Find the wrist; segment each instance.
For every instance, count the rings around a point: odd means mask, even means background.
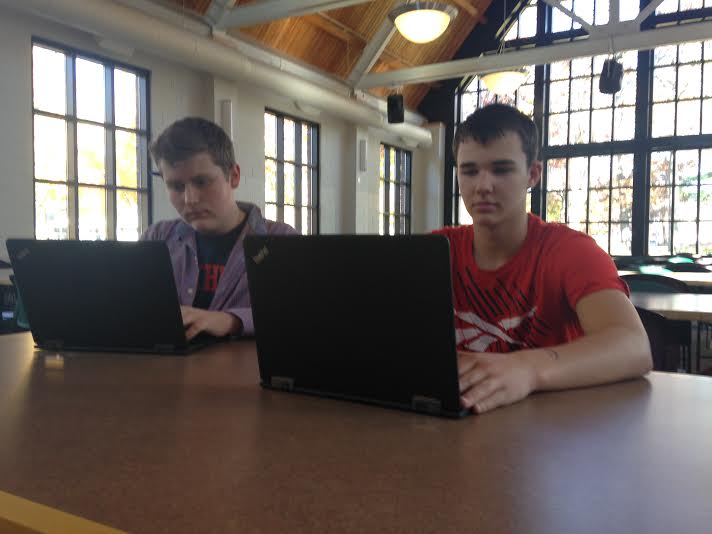
[[[517,356],[523,364],[526,370],[528,377],[531,391],[546,389],[546,383],[547,371],[559,358],[558,352],[554,349],[548,348],[539,348],[520,351],[512,354]]]

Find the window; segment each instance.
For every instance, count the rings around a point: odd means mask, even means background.
[[[32,46],[35,225],[35,235],[37,239],[137,240],[149,222],[151,188],[149,179],[147,94],[148,90],[148,72],[57,46],[36,41]]]
[[[537,32],[537,0],[532,0],[522,11],[516,20],[514,21],[505,35],[504,39],[506,42],[530,38],[535,36]]]
[[[653,61],[652,137],[661,137],[705,134],[712,133],[712,41],[655,48]]]
[[[573,60],[553,63],[548,68],[548,84],[547,142],[548,146],[583,144],[630,140],[635,137],[636,72],[637,53],[629,52],[622,55],[624,70],[622,89],[613,96],[601,93],[598,89],[601,72],[604,66],[605,56],[578,58]]]
[[[411,152],[393,147],[385,144],[380,145],[379,202],[379,235],[398,235],[410,233],[411,176],[411,168],[412,156]]]
[[[648,254],[653,255],[668,255],[682,252],[704,254],[712,254],[712,149],[692,150],[660,151],[652,153],[650,159],[649,225],[648,240]]]
[[[550,159],[547,163],[546,219],[551,222],[560,222],[592,236],[603,249],[615,255],[631,255],[632,228],[633,154],[619,154],[614,156],[604,155],[589,157]]]
[[[319,169],[318,164],[319,128],[317,124],[294,118],[272,111],[266,111],[264,115],[265,132],[264,136],[265,148],[265,214],[266,218],[287,223],[304,235],[318,233],[319,224],[318,215],[318,179]]]
[[[602,248],[615,255],[658,255],[685,252],[712,254],[712,214],[712,169],[712,40],[658,48],[654,50],[624,53],[620,56],[624,67],[623,88],[614,96],[604,95],[597,89],[605,56],[582,58],[537,67],[534,78],[527,81],[536,88],[534,100],[525,104],[543,113],[534,115],[543,137],[541,150],[544,167],[541,214],[546,220],[561,222],[592,235]],[[546,24],[527,23],[529,27],[542,28],[547,35],[521,38],[521,13],[516,31],[510,26],[507,34],[512,46],[545,46],[554,40],[561,41],[586,38],[585,31],[553,7],[538,2],[536,15],[545,17]],[[712,19],[712,0],[665,0],[645,26],[654,27]],[[610,16],[610,0],[569,0],[561,3],[591,24],[606,24]],[[456,122],[487,98],[474,83],[459,94]],[[639,12],[638,2],[619,2],[620,20],[632,20]],[[454,184],[453,222],[461,222],[463,208]],[[638,101],[637,94],[650,95],[649,100]],[[512,98],[510,102],[521,107],[521,100]]]

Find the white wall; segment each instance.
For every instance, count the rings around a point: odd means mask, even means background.
[[[236,83],[198,72],[139,51],[127,57],[102,49],[91,35],[43,19],[0,8],[0,147],[0,238],[34,236],[34,225],[31,113],[32,107],[31,38],[38,37],[147,69],[151,72],[151,125],[154,138],[173,121],[188,115],[203,116],[220,122],[220,100],[232,100],[233,137],[236,147],[236,156],[242,171],[242,180],[235,197],[264,206],[264,109],[269,108],[316,122],[320,125],[320,224],[322,233],[376,233],[378,229],[378,187],[379,143],[384,141],[413,151],[413,232],[423,231],[441,225],[437,219],[443,207],[431,205],[431,191],[440,191],[443,187],[431,187],[437,176],[437,137],[432,149],[421,150],[406,146],[381,130],[360,127],[316,110],[302,111],[289,99],[248,83]],[[154,180],[153,221],[176,216],[157,176]],[[358,170],[358,139],[366,139],[368,160],[365,173]],[[0,246],[0,257],[6,257],[4,247]]]

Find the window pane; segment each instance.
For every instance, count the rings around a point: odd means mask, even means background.
[[[700,178],[701,183],[706,184],[712,184],[712,149],[705,149],[701,151]]]
[[[571,110],[580,110],[589,109],[591,106],[591,78],[586,77],[584,78],[574,79],[571,83]]]
[[[302,167],[301,192],[301,201],[302,205],[306,206],[310,206],[312,205],[310,192],[311,190],[310,186],[311,178],[310,170],[307,166]]]
[[[296,225],[295,220],[295,210],[294,206],[290,205],[284,205],[284,222],[289,225],[293,227]]]
[[[459,224],[464,225],[471,225],[473,222],[471,215],[468,212],[461,197],[459,200]]]
[[[590,159],[590,188],[599,188],[608,187],[610,182],[611,164],[611,156],[597,156]]]
[[[603,25],[609,23],[609,0],[597,0],[595,8],[595,25]]]
[[[307,235],[311,233],[311,230],[309,222],[309,209],[306,207],[301,207],[301,231],[303,235]]]
[[[703,80],[704,78],[703,92],[703,96],[712,97],[712,61],[705,63],[704,68],[704,73]]]
[[[294,121],[288,119],[284,119],[284,155],[285,161],[295,161],[295,125]]]
[[[554,114],[549,116],[548,127],[549,128],[548,135],[548,144],[552,146],[559,145],[563,145],[567,143],[568,135],[568,115],[564,113],[565,114]]]
[[[677,135],[696,135],[700,133],[701,107],[701,103],[698,99],[691,101],[682,101],[678,103],[677,118]]]
[[[563,81],[552,82],[549,87],[550,97],[549,105],[551,114],[559,112],[568,111],[569,91],[569,83],[568,79]]]
[[[676,222],[674,225],[674,248],[673,253],[696,253],[697,231],[697,226],[695,222]]]
[[[552,30],[554,33],[558,32],[567,31],[572,28],[572,19],[564,13],[558,9],[552,9]],[[562,0],[561,5],[569,9],[573,8],[572,7],[572,0]]]
[[[592,73],[592,57],[585,57],[583,58],[576,58],[571,61],[571,77],[590,76]]]
[[[676,62],[677,58],[677,46],[675,45],[666,46],[658,47],[654,49],[654,66],[668,65],[672,65]]]
[[[385,204],[385,183],[383,180],[379,180],[379,202],[378,204],[380,213],[385,213],[387,210]]]
[[[395,213],[395,206],[396,190],[395,185],[392,181],[388,183],[389,191],[389,198],[388,213]]]
[[[609,219],[609,189],[593,189],[589,191],[589,222],[607,222]]]
[[[653,152],[651,156],[650,183],[653,185],[672,185],[672,152]]]
[[[36,109],[59,114],[66,114],[67,97],[66,92],[66,56],[62,53],[35,45],[32,50],[33,72],[33,104]]]
[[[594,110],[592,113],[592,117],[591,142],[607,142],[612,140],[612,128],[613,110],[609,108],[608,109]]]
[[[690,185],[697,185],[699,172],[699,152],[695,150],[676,151],[675,158],[675,182],[677,186]]]
[[[103,240],[107,238],[106,198],[106,190],[101,188],[89,187],[79,187],[79,240]]]
[[[105,131],[104,127],[79,123],[77,125],[77,157],[78,177],[80,182],[94,184],[102,185],[106,183],[105,172]]]
[[[105,122],[105,82],[104,65],[81,58],[77,58],[76,63],[76,97],[77,115],[79,118],[101,122]]]
[[[675,221],[695,221],[697,218],[697,187],[694,186],[675,187]]]
[[[295,205],[295,169],[294,165],[285,162],[284,167],[284,203],[286,204]]]
[[[564,204],[565,198],[565,192],[558,192],[550,191],[547,192],[546,207],[546,220],[550,222],[565,222]]]
[[[691,65],[685,65],[680,67],[678,73],[678,78],[677,97],[680,99],[697,98],[701,97],[702,74],[702,66],[699,64],[695,64]]]
[[[674,135],[675,116],[675,103],[666,103],[664,104],[654,104],[652,112],[652,137],[665,137]]]
[[[628,107],[616,108],[614,112],[614,140],[618,141],[623,140],[629,140],[635,138],[635,107],[630,106]]]
[[[547,166],[548,167],[547,174],[547,190],[551,191],[556,190],[562,190],[566,189],[566,159],[553,159],[548,161]]]
[[[388,219],[389,221],[389,235],[395,235],[395,217],[394,215],[390,215]]]
[[[114,88],[115,110],[115,121],[117,125],[132,129],[136,129],[138,123],[137,119],[138,115],[138,79],[135,74],[119,69],[114,69]]]
[[[569,177],[568,188],[574,190],[582,190],[588,188],[588,159],[584,157],[577,158],[571,158],[569,161]]]
[[[277,202],[277,174],[276,163],[274,160],[266,159],[265,162],[265,202]]]
[[[699,254],[707,255],[712,254],[712,223],[708,222],[701,222],[699,226]]]
[[[34,120],[34,166],[35,178],[40,180],[67,181],[67,126],[64,120],[35,115]]]
[[[694,42],[679,45],[679,62],[684,63],[699,62],[702,58],[702,42]]]
[[[568,79],[570,74],[570,61],[561,61],[550,64],[550,80],[557,80]]]
[[[703,185],[700,187],[699,200],[700,205],[699,208],[699,220],[705,220],[712,221],[712,185]]]
[[[712,133],[712,99],[705,99],[703,102],[703,120],[702,133],[707,134]]]
[[[138,200],[138,193],[134,191],[117,190],[117,216],[116,239],[122,241],[135,241],[139,239],[140,225],[140,216]]]
[[[275,204],[266,204],[265,207],[265,218],[272,221],[276,221],[278,220],[277,215],[277,208]]]
[[[574,144],[588,143],[590,139],[590,118],[588,110],[583,112],[570,113],[570,120],[569,143]]]
[[[626,72],[623,77],[621,90],[615,96],[615,104],[618,106],[629,105],[634,106],[636,103],[636,95],[637,85],[636,72]],[[595,89],[599,89],[597,85]]]
[[[654,222],[649,225],[648,255],[667,255],[671,254],[670,239],[671,222]]]
[[[529,6],[523,10],[519,18],[519,38],[528,38],[536,35],[537,25],[537,10],[536,6]]]
[[[573,223],[577,222],[584,223],[586,222],[587,207],[587,191],[583,190],[577,190],[573,191],[569,191],[567,201],[567,216],[568,222]]]
[[[128,132],[117,130],[115,138],[116,140],[116,175],[117,185],[123,187],[130,187],[134,188],[138,187],[138,165],[137,161],[138,149],[137,137],[135,133]]]
[[[632,250],[631,246],[632,240],[632,233],[630,223],[612,223],[610,229],[610,249],[609,253],[613,255],[630,255]]]
[[[658,68],[654,69],[653,91],[653,101],[656,102],[670,101],[675,99],[676,91],[676,69],[673,67],[666,67],[664,68]]]
[[[599,89],[600,76],[596,76],[593,80],[593,99],[592,97],[593,108],[597,109],[604,108],[608,108],[612,107],[613,103],[613,95],[601,93]]]
[[[35,183],[35,237],[38,239],[69,239],[68,195],[68,187],[63,184],[55,184]]]
[[[306,124],[301,127],[302,134],[301,147],[301,162],[304,164],[310,164],[310,127]]]
[[[264,133],[265,154],[267,157],[276,158],[276,116],[269,113],[265,113],[264,117],[265,135]]]
[[[650,187],[650,212],[649,216],[651,221],[663,221],[670,220],[671,214],[671,203],[672,205],[671,191],[671,187]]]
[[[634,158],[632,154],[613,155],[613,165],[612,169],[613,181],[613,187],[633,187],[633,168]]]
[[[612,189],[611,206],[611,221],[618,222],[630,222],[632,219],[632,208],[633,196],[632,189],[628,188],[624,188],[620,189]]]

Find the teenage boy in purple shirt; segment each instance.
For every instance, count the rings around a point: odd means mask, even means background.
[[[296,234],[295,230],[286,224],[265,219],[256,205],[235,201],[233,193],[240,183],[240,169],[235,160],[232,141],[219,126],[205,119],[189,117],[173,123],[151,144],[151,152],[160,170],[171,202],[181,218],[154,224],[142,235],[142,240],[161,240],[166,242],[171,258],[187,338],[191,339],[202,331],[215,336],[238,335],[252,335],[254,331],[246,274],[243,242],[247,234]]]

